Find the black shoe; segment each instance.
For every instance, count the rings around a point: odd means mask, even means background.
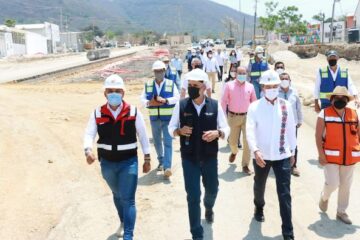
[[[157,167],[157,171],[163,171],[163,165],[160,163]]]
[[[214,213],[212,209],[206,209],[205,214],[205,218],[207,222],[207,223],[212,224],[214,221]]]
[[[242,149],[242,144],[240,142],[238,145],[239,150],[240,149]]]
[[[286,240],[294,240],[294,236],[285,236],[284,234],[283,239]]]
[[[257,208],[256,206],[255,210],[254,217],[256,221],[260,222],[264,222],[265,220],[263,210],[263,208]]]

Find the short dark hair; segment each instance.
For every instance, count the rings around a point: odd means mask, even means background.
[[[289,74],[285,72],[283,73],[282,74],[281,72],[280,77],[283,76],[288,76],[290,81],[291,79],[291,78]]]
[[[285,68],[285,66],[284,62],[280,61],[277,61],[274,66],[276,69],[277,65],[281,64],[284,65]]]

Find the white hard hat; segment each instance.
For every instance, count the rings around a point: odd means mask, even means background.
[[[262,75],[260,79],[260,84],[267,85],[277,85],[281,83],[281,81],[279,75],[276,71],[272,70],[266,70]]]
[[[113,74],[106,78],[105,82],[104,80],[104,84],[103,88],[106,89],[112,88],[115,89],[121,89],[125,90],[125,87],[123,79],[119,76],[115,74]]]
[[[203,70],[199,69],[195,69],[186,74],[186,78],[187,80],[198,81],[208,82],[209,81],[208,76]]]
[[[152,66],[152,70],[157,70],[166,69],[166,67],[164,63],[162,61],[158,60],[154,62]]]
[[[258,45],[255,49],[255,53],[263,53],[264,51],[263,47],[259,46]]]

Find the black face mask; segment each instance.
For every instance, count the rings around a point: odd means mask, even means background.
[[[339,100],[335,100],[334,103],[334,107],[338,109],[342,109],[346,107],[347,103],[347,101],[343,99],[337,99]]]
[[[335,59],[330,59],[332,60],[328,60],[329,65],[332,67],[337,65],[337,60]]]
[[[199,91],[200,89],[196,87],[193,87],[189,86],[188,89],[188,93],[190,98],[193,100],[197,99],[200,95]]]

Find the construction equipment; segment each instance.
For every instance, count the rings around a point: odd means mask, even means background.
[[[92,61],[104,58],[106,58],[110,57],[110,49],[99,49],[95,50],[91,50],[87,52],[87,57],[89,61]]]
[[[227,38],[229,39],[225,39],[225,42],[226,48],[234,48],[235,46],[235,38]]]

